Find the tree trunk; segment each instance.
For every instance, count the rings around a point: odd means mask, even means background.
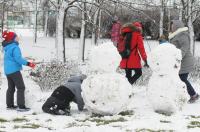
[[[160,25],[159,30],[160,28],[159,33],[160,33],[159,36],[163,35],[163,22],[164,16],[163,3],[164,5],[163,1],[164,0],[162,0],[162,4],[160,8],[160,23],[159,21]]]
[[[66,61],[66,57],[65,50],[66,52],[65,47],[66,47],[65,44],[65,38],[66,34],[64,33],[66,33],[65,28],[66,30],[65,25],[65,23],[67,14],[67,10],[66,8],[64,13],[66,14],[64,14],[63,27],[63,59],[65,63]]]
[[[48,19],[49,15],[47,14],[49,14],[48,10],[45,9],[45,17],[44,30],[44,37],[47,37],[47,33],[48,29],[47,31],[48,26],[47,28],[48,23]]]
[[[188,26],[189,30],[190,44],[190,49],[193,55],[195,55],[195,47],[194,34],[194,30],[192,22],[192,1],[190,0],[188,2]]]
[[[99,7],[98,9],[95,13],[93,21],[94,22],[93,26],[92,37],[92,44],[96,45],[96,41],[97,43],[96,38],[97,40],[96,32],[96,28],[97,30],[96,26],[97,22],[100,9]]]
[[[63,30],[64,22],[63,22],[64,20],[65,10],[68,6],[68,3],[65,1],[63,1],[60,7],[57,15],[56,24],[56,40],[55,44],[56,48],[56,56],[57,60],[62,61],[64,61],[64,56],[63,52],[64,54],[63,47]]]
[[[34,31],[34,43],[37,43],[37,17],[38,13],[37,8],[37,0],[36,1],[35,14],[35,18]]]
[[[83,12],[82,10],[82,20],[81,31],[80,38],[80,42],[79,47],[80,45],[79,52],[79,59],[83,61],[84,61],[85,57],[84,55],[85,51],[84,53],[85,49],[85,38],[86,24],[85,20],[86,18],[85,12]],[[84,1],[83,5],[84,11],[86,10],[86,4]]]
[[[101,16],[102,14],[100,9],[99,14],[99,21],[98,30],[98,34],[96,35],[98,35],[97,39],[99,40],[101,36]]]
[[[5,0],[4,0],[2,6],[2,15],[1,26],[1,30],[3,31],[1,31],[3,35],[4,26],[4,22],[5,12]]]
[[[179,12],[179,19],[181,22],[183,18],[182,13],[183,10],[182,7],[180,7]]]

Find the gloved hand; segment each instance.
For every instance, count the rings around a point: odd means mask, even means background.
[[[35,68],[36,64],[32,62],[28,62],[27,65],[28,66],[32,68],[33,70]]]
[[[149,67],[149,66],[147,62],[147,60],[145,60],[145,62],[144,67],[150,68]]]

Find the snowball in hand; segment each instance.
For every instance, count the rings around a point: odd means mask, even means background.
[[[155,50],[152,51],[150,56],[149,58],[149,62],[150,66],[153,71],[153,73],[149,81],[147,93],[149,100],[152,105],[154,110],[161,113],[170,114],[175,113],[176,111],[181,109],[186,101],[186,96],[187,96],[186,92],[186,88],[185,84],[181,81],[178,75],[179,70],[180,68],[182,55],[181,57],[181,51],[174,46],[174,45],[167,43],[168,44],[163,44],[158,46]]]
[[[93,113],[103,115],[112,115],[117,114],[123,111],[127,110],[127,105],[129,104],[131,97],[131,91],[132,87],[126,79],[125,77],[119,74],[115,73],[107,73],[102,74],[92,75],[83,81],[82,88],[82,93],[83,99],[85,103],[86,108]]]
[[[118,67],[120,62],[121,58],[118,52],[116,47],[110,42],[106,43],[105,43],[98,46],[95,46],[91,51],[89,55],[89,71],[96,72],[115,72],[117,67]]]

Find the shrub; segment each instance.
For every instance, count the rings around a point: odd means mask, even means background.
[[[66,81],[72,74],[77,73],[78,69],[78,64],[73,61],[69,60],[64,63],[56,60],[53,60],[47,63],[42,63],[33,71],[29,74],[31,75],[33,80],[39,85],[42,91],[46,91],[53,90],[57,87],[65,83]]]

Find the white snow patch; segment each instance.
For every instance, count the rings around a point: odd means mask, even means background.
[[[127,110],[127,105],[129,104],[131,97],[131,91],[132,87],[125,78],[125,77],[119,74],[115,73],[109,73],[107,74],[101,74],[89,76],[83,83],[82,86],[82,95],[87,109],[88,109],[93,113],[104,115],[110,115],[117,114],[125,110]]]
[[[178,110],[182,109],[183,106],[186,101],[186,88],[185,84],[181,81],[178,75],[179,70],[180,68],[182,56],[181,55],[181,51],[174,46],[174,45],[168,43],[160,45],[153,50],[149,58],[149,62],[150,66],[153,71],[153,73],[149,81],[147,94],[150,101],[153,106],[154,110],[157,111],[164,113],[169,114],[176,112]]]
[[[121,58],[116,48],[111,42],[107,42],[93,48],[90,53],[89,58],[89,64],[88,71],[97,72],[116,72],[117,67],[119,66],[119,61],[120,63]]]

